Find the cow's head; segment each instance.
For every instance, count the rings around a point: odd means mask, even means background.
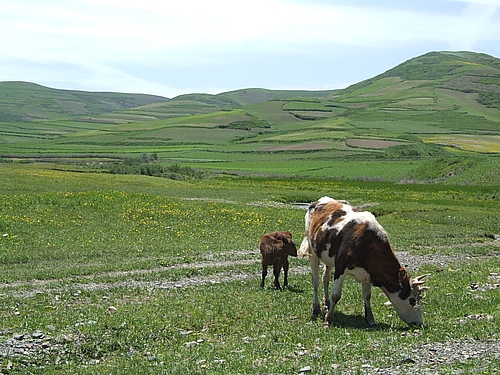
[[[401,288],[399,292],[395,293],[391,293],[389,297],[397,313],[402,320],[411,325],[415,325],[421,327],[423,323],[421,307],[422,299],[425,296],[421,294],[425,288],[419,287],[425,282],[424,278],[429,275],[423,275],[416,278],[412,279],[410,275],[404,268],[400,268],[398,276],[399,282]]]

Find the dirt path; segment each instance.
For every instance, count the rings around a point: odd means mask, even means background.
[[[19,298],[30,298],[37,294],[49,293],[59,293],[69,288],[80,290],[105,290],[120,287],[126,287],[156,289],[191,287],[207,284],[215,284],[233,281],[260,278],[260,273],[237,272],[225,269],[237,265],[250,265],[260,263],[260,254],[256,251],[231,251],[224,253],[208,253],[203,261],[194,263],[170,265],[151,269],[139,269],[124,271],[114,271],[85,276],[75,276],[70,278],[43,280],[20,281],[9,283],[0,283],[0,292]],[[434,265],[440,268],[454,262],[470,259],[467,255],[463,254],[446,255],[438,254],[414,255],[407,252],[396,252],[396,255],[403,266],[407,267],[410,272],[415,273],[424,265]],[[208,269],[221,269],[207,276],[194,276],[184,277],[176,280],[160,279],[145,281],[134,280],[132,276],[158,273],[178,269]],[[308,259],[293,259],[291,265],[290,274],[305,274],[310,272]],[[116,278],[130,277],[131,279],[106,282],[95,282],[94,280],[101,277]],[[489,245],[500,242],[500,238],[485,244]],[[498,252],[489,256],[499,256]]]

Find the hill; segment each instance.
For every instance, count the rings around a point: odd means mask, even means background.
[[[422,97],[422,89],[427,88],[455,91],[464,93],[475,94],[474,99],[479,103],[492,108],[500,108],[500,59],[484,54],[468,52],[432,52],[409,60],[382,74],[349,87],[343,93],[345,97],[360,97],[375,96],[379,98],[394,99],[383,94],[407,91],[400,98],[415,97]]]
[[[51,89],[25,83],[0,83],[1,126],[0,135],[0,154],[5,158],[16,156],[28,157],[121,157],[153,153],[159,157],[157,163],[179,163],[189,167],[238,173],[275,174],[345,178],[361,178],[400,181],[439,181],[492,184],[500,181],[500,60],[488,55],[469,52],[431,52],[407,61],[379,75],[341,90],[319,91],[286,91],[259,89],[244,89],[214,95],[206,94],[182,95],[171,99],[133,94],[89,93]],[[432,172],[425,166],[432,166]]]
[[[42,119],[47,120],[64,117],[101,114],[154,103],[164,102],[169,99],[157,96],[140,94],[111,93],[53,89],[32,83],[22,82],[0,82],[0,121],[29,121]]]

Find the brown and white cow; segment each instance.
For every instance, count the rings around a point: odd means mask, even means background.
[[[292,239],[292,233],[288,231],[278,231],[263,235],[260,239],[259,247],[262,257],[262,277],[260,287],[263,289],[268,266],[273,264],[274,283],[275,287],[280,290],[279,275],[282,268],[284,272],[284,279],[283,286],[288,286],[288,274],[289,266],[288,255],[297,257],[297,249],[295,244]]]
[[[310,204],[305,217],[305,235],[298,254],[310,257],[314,296],[313,319],[320,314],[318,295],[320,261],[325,265],[323,274],[324,294],[324,303],[329,309],[324,321],[330,324],[333,322],[335,306],[341,297],[343,283],[346,275],[350,275],[361,284],[365,310],[365,320],[369,326],[375,326],[375,322],[371,308],[371,285],[380,287],[392,304],[400,318],[408,324],[422,326],[423,322],[420,301],[422,297],[420,285],[424,283],[422,279],[425,275],[412,280],[409,273],[401,266],[390,246],[387,233],[371,213],[359,210],[344,201],[335,200],[328,197],[324,197]],[[328,293],[331,269],[335,269],[331,304]]]

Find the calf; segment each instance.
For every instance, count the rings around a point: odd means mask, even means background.
[[[269,265],[273,265],[274,284],[277,289],[281,289],[279,281],[279,275],[282,267],[284,271],[284,279],[283,286],[288,286],[288,270],[289,268],[288,255],[296,257],[297,255],[297,250],[296,246],[292,240],[292,236],[291,232],[287,231],[285,232],[275,232],[264,235],[260,239],[260,251],[262,255],[262,280],[260,286],[262,289],[264,286],[265,278],[267,274],[267,269]]]
[[[350,275],[361,284],[365,310],[365,320],[369,326],[375,326],[375,322],[370,303],[372,285],[380,287],[392,304],[400,318],[408,324],[422,326],[423,322],[420,301],[422,297],[419,285],[425,283],[422,279],[425,275],[412,280],[409,274],[400,264],[390,246],[387,233],[371,213],[358,210],[345,201],[339,201],[328,197],[324,197],[310,204],[305,217],[305,236],[300,247],[299,255],[310,257],[314,296],[313,319],[320,314],[318,295],[320,261],[324,263],[323,281],[324,287],[324,302],[328,309],[325,322],[332,324],[334,316],[334,309],[342,294],[342,285],[346,275]],[[328,293],[331,269],[334,268],[334,278],[331,304]]]

